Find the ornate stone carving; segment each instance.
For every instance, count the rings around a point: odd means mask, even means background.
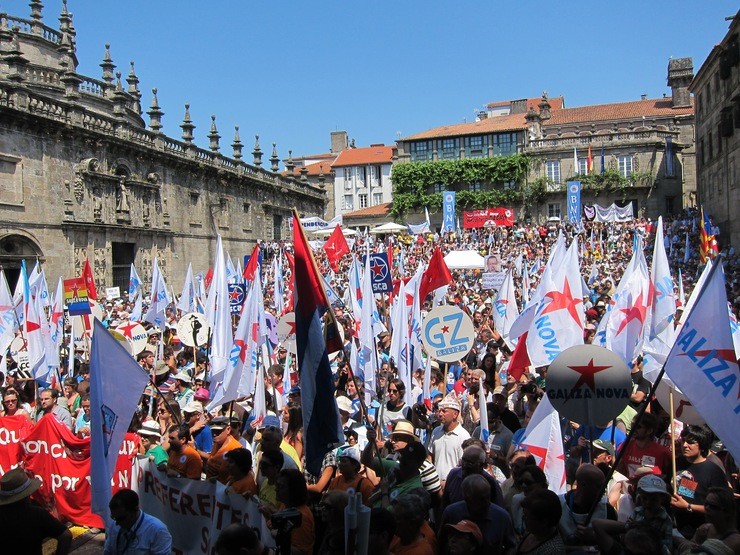
[[[78,173],[75,178],[74,183],[74,194],[75,198],[80,205],[84,199],[85,187],[84,180],[81,174]]]
[[[75,246],[74,249],[74,258],[75,274],[80,275],[82,271],[87,254],[87,250],[86,247],[79,247]]]
[[[103,223],[103,218],[102,211],[103,209],[100,190],[97,186],[93,190],[93,218],[96,223]]]
[[[96,248],[94,251],[94,255],[93,272],[96,283],[104,287],[107,282],[108,284],[107,269],[109,254],[108,249],[104,247],[105,248]]]
[[[150,207],[149,205],[150,201],[150,197],[148,193],[144,193],[142,196],[142,213],[143,225],[148,228],[151,224],[150,215]]]

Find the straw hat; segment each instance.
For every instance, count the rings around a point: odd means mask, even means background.
[[[4,474],[0,480],[0,505],[8,505],[19,501],[32,495],[42,485],[41,481],[35,478],[30,479],[23,469],[16,468]]]
[[[407,420],[401,419],[396,421],[391,434],[392,435],[406,436],[413,441],[418,441],[419,439],[415,434],[415,429],[412,423]]]

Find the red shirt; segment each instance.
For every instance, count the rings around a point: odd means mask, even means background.
[[[635,441],[631,441],[627,446],[623,456],[625,472],[629,478],[634,477],[635,472],[640,466],[656,467],[660,468],[663,475],[670,475],[671,469],[671,458],[669,449],[652,440],[645,445],[642,449]]]

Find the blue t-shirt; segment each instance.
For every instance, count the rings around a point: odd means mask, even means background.
[[[211,429],[208,425],[205,425],[203,429],[194,437],[194,442],[197,450],[205,452],[210,453],[213,447],[213,441]]]

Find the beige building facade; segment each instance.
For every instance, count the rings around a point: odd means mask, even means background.
[[[33,3],[30,19],[4,15],[0,16],[0,261],[12,282],[22,261],[43,260],[48,280],[78,275],[86,257],[92,262],[98,287],[118,285],[127,290],[130,263],[134,263],[147,288],[155,255],[170,286],[179,291],[189,262],[197,273],[212,265],[217,233],[223,237],[224,247],[235,259],[249,253],[257,240],[279,240],[289,238],[289,220],[293,207],[303,216],[323,216],[327,196],[323,189],[304,180],[278,174],[279,160],[274,144],[267,169],[263,167],[263,153],[257,137],[249,164],[245,162],[238,127],[235,131],[227,154],[223,152],[215,117],[207,134],[209,149],[198,148],[194,142],[194,127],[186,104],[180,140],[162,134],[162,112],[154,89],[146,114],[133,63],[124,76],[117,70],[106,44],[100,80],[77,74],[76,34],[70,13],[62,12],[58,29],[44,25],[41,3]]]

